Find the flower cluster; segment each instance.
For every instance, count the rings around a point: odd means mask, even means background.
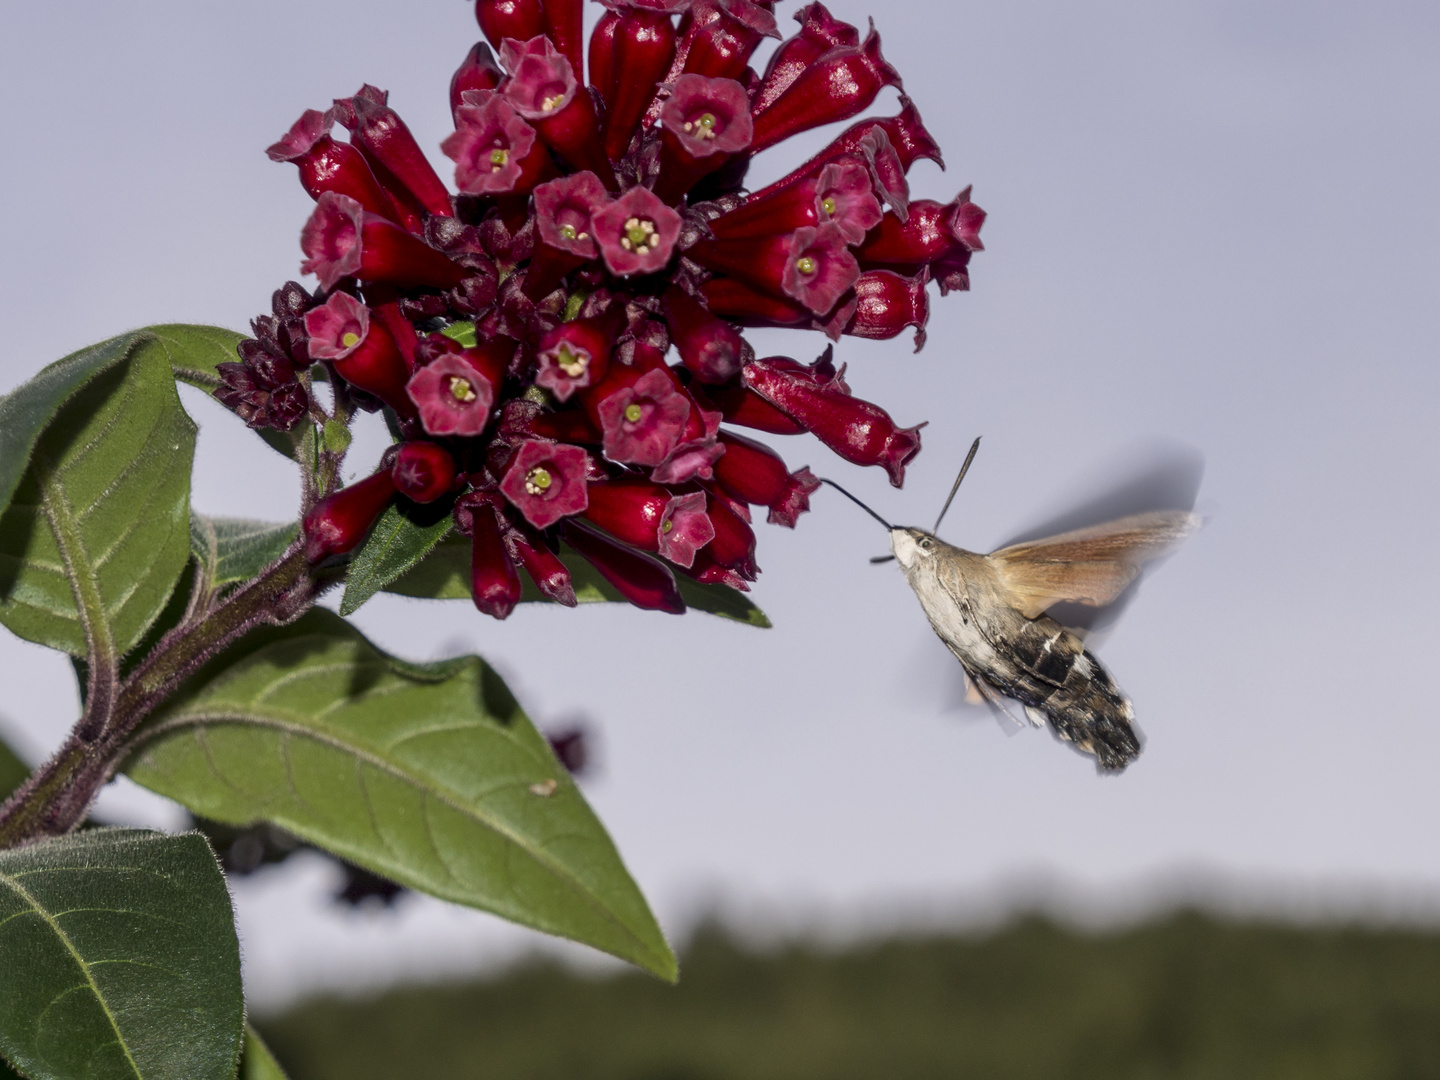
[[[780,38],[772,4],[753,0],[611,0],[584,50],[580,0],[478,0],[475,13],[484,36],[454,74],[449,95],[455,130],[440,147],[455,166],[452,196],[383,92],[369,85],[323,112],[308,110],[268,154],[294,164],[317,206],[302,230],[303,270],[320,280],[314,296],[292,282],[276,294],[274,315],[258,320],[216,395],[254,426],[284,429],[324,413],[307,394],[305,373],[314,362],[361,407],[385,408],[400,438],[375,474],[322,500],[305,519],[308,557],[317,562],[353,551],[392,501],[450,502],[457,528],[471,539],[473,600],[482,611],[503,619],[521,596],[521,570],[547,598],[574,604],[569,571],[557,554],[562,540],[638,607],[684,610],[673,572],[743,590],[757,573],[751,507],[766,507],[769,521],[792,527],[818,483],[806,467],[792,471],[772,449],[721,424],[777,435],[811,433],[849,463],[882,466],[897,487],[920,445],[918,427],[899,427],[883,408],[852,395],[828,348],[816,363],[755,355],[741,327],[811,327],[830,337],[892,338],[913,327],[918,351],[928,314],[927,282],[964,290],[984,215],[963,191],[950,203],[910,199],[906,173],[918,158],[942,159],[871,27],[866,35],[812,2],[794,15],[800,26],[757,72],[750,61],[765,38]],[[859,120],[794,172],[752,191],[745,184],[753,155],[814,127],[860,116],[887,85],[901,91],[899,115]]]

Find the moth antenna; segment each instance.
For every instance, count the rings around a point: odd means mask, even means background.
[[[835,482],[821,476],[820,481],[834,488],[864,510],[884,526],[890,532],[894,527],[862,501]]]
[[[974,441],[965,459],[949,494],[931,531],[932,535],[938,534],[938,528],[949,508],[977,452],[981,440],[978,436]]]

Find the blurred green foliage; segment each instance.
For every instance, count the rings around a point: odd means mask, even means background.
[[[403,989],[366,1002],[315,1001],[258,1026],[294,1080],[561,1080],[903,1080],[977,1078],[1312,1080],[1440,1077],[1440,933],[1354,927],[1313,928],[1229,921],[1182,912],[1150,925],[1104,934],[1079,934],[1039,918],[1026,918],[990,935],[896,938],[838,951],[796,946],[765,953],[748,951],[714,929],[699,932],[683,956],[680,985],[671,987],[640,974],[591,979],[549,966],[524,968],[490,982]]]

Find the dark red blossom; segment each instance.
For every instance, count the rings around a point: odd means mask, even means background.
[[[564,563],[547,545],[539,533],[516,527],[505,534],[505,544],[542,594],[548,599],[568,607],[576,607],[577,603],[570,572]]]
[[[559,401],[566,401],[577,390],[594,385],[602,379],[606,371],[617,325],[615,317],[621,314],[618,308],[611,308],[614,314],[576,320],[561,324],[545,335],[536,351],[537,367],[535,383],[551,391]]]
[[[452,76],[449,93],[452,115],[457,126],[460,122],[459,110],[464,101],[464,94],[468,92],[495,90],[505,77],[505,70],[501,68],[490,47],[483,42],[478,42],[473,46],[460,66]]]
[[[507,618],[522,597],[522,586],[516,566],[504,542],[501,519],[495,509],[487,503],[475,507],[471,515],[471,589],[473,602],[479,611],[500,620]]]
[[[712,0],[717,16],[695,26],[688,36],[682,72],[714,78],[736,79],[745,71],[750,57],[765,37],[779,37],[774,16],[770,10],[750,0]]]
[[[611,10],[601,19],[605,27],[606,55],[598,58],[592,45],[592,84],[599,90],[606,105],[604,144],[607,155],[615,161],[621,158],[655,97],[656,85],[668,72],[675,54],[676,34],[671,15],[680,5],[667,0],[610,0],[605,4]]]
[[[902,220],[892,213],[885,214],[879,224],[857,249],[857,257],[865,268],[884,266],[908,269],[935,262],[962,251],[969,252],[984,250],[978,234],[986,216],[984,211],[970,201],[971,188],[967,186],[948,205],[931,200],[918,200],[911,203],[908,220]]]
[[[748,199],[737,208],[712,221],[709,226],[716,237],[726,240],[770,236],[807,226],[816,226],[829,222],[836,225],[845,241],[850,244],[858,243],[881,221],[882,213],[871,172],[862,158],[846,156],[824,166],[816,178],[807,178],[760,199]]]
[[[672,339],[684,364],[702,383],[719,384],[729,381],[738,373],[743,359],[745,341],[735,328],[714,315],[678,286],[671,286],[664,295],[666,316]]]
[[[502,87],[502,92],[520,115],[534,126],[544,142],[574,168],[594,172],[608,186],[614,186],[614,173],[605,152],[592,99],[580,86],[569,60],[555,49],[548,38],[540,37],[524,42],[506,39],[501,45],[501,60],[512,75]]]
[[[407,193],[430,214],[447,215],[453,213],[448,192],[404,122],[387,103],[388,93],[366,85],[355,96],[335,101],[336,118],[350,130],[352,143],[366,156],[384,186],[393,193]]]
[[[734,572],[744,581],[755,581],[759,572],[755,559],[756,537],[748,522],[732,506],[728,499],[707,491],[706,511],[715,533],[706,550],[715,563]]]
[[[701,241],[688,250],[689,256],[708,269],[732,275],[766,292],[793,299],[819,316],[830,311],[859,276],[859,267],[837,225],[829,221],[818,227],[799,228],[787,236],[726,241]]]
[[[844,333],[863,338],[888,339],[898,336],[907,327],[915,327],[915,352],[924,347],[929,310],[925,285],[929,279],[929,269],[923,266],[919,274],[908,277],[886,270],[873,270],[862,273],[855,285],[856,309],[845,326]]]
[[[671,571],[657,559],[581,526],[570,519],[564,534],[567,542],[596,568],[602,577],[631,604],[642,609],[659,610],[674,614],[682,614],[687,610]]]
[[[641,375],[628,368],[608,382],[613,388],[594,404],[595,413],[603,432],[603,447],[606,457],[613,461],[644,466],[657,466],[664,462],[678,444],[691,410],[690,400],[677,389],[668,375],[657,368]],[[625,377],[631,375],[635,377],[627,386]]]
[[[773,53],[754,95],[752,107],[756,115],[764,111],[819,57],[832,48],[839,46],[856,46],[860,40],[857,28],[834,18],[822,3],[814,2],[797,11],[793,17],[801,24],[800,32],[786,41]]]
[[[554,175],[554,166],[544,145],[539,142],[535,131],[504,98],[492,93],[486,94],[482,104],[474,101],[482,92],[470,91],[468,100],[456,112],[456,131],[440,144],[442,152],[456,162],[455,179],[457,188],[464,194],[526,194],[539,183]]]
[[[577,76],[583,71],[584,47],[582,28],[584,0],[544,0],[545,32],[558,50],[566,56]]]
[[[654,273],[664,268],[670,260],[681,229],[681,217],[648,189],[636,186],[592,216],[601,255],[610,271],[617,276]]]
[[[503,41],[508,38],[525,41],[546,33],[548,26],[545,14],[546,0],[476,0],[475,15],[482,32],[493,47],[500,48]]]
[[[588,503],[587,485],[588,455],[581,447],[532,439],[522,443],[513,457],[500,483],[500,490],[533,527],[540,529],[547,528],[564,517],[584,511]]]
[[[716,463],[716,480],[731,495],[740,501],[769,508],[767,522],[794,528],[800,514],[809,510],[809,497],[819,486],[819,482],[806,467],[791,473],[782,459],[773,450],[758,442],[730,432],[722,432],[719,438],[726,452]]]
[[[324,305],[310,310],[304,318],[309,337],[308,349],[311,359],[329,361],[346,381],[363,391],[376,397],[403,416],[414,417],[415,409],[406,392],[409,369],[393,338],[383,325],[371,320],[369,309],[347,293],[335,292]]]
[[[403,218],[403,208],[398,208],[376,179],[363,154],[353,146],[335,141],[329,134],[334,122],[333,111],[307,110],[283,138],[267,149],[267,154],[273,161],[291,161],[298,166],[302,186],[315,200],[328,191],[350,197],[371,213],[392,218],[405,225],[416,224]]]
[[[808,367],[780,357],[748,363],[742,373],[743,383],[807,428],[831,449],[853,464],[884,466],[894,487],[903,486],[904,467],[920,450],[919,426],[900,429],[885,410],[870,402],[852,396],[842,376],[829,367],[829,351],[817,364]]]
[[[697,492],[675,495],[664,485],[638,479],[626,478],[589,485],[589,504],[583,515],[615,538],[636,548],[658,553],[680,566],[691,566],[696,552],[714,537],[715,530],[706,513],[705,494]]]
[[[505,369],[497,362],[499,354],[494,348],[488,348],[447,352],[416,371],[407,384],[406,392],[418,409],[420,421],[425,431],[434,436],[477,436],[486,428]]]
[[[330,557],[349,553],[361,544],[376,521],[395,497],[397,490],[390,469],[383,469],[369,477],[338,491],[317,503],[306,516],[303,523],[306,559],[314,565]]]
[[[328,191],[318,198],[316,208],[301,233],[301,247],[307,257],[301,266],[302,273],[316,273],[325,289],[330,290],[342,279],[351,275],[365,282],[384,282],[402,286],[448,288],[458,285],[469,273],[466,269],[390,221],[365,211],[357,200]]]
[[[732,79],[686,74],[676,80],[660,114],[659,123],[663,130],[659,177],[655,191],[665,202],[678,202],[699,180],[720,168],[733,155],[749,147],[752,129],[748,97],[739,83]]]
[[[453,457],[446,449],[436,443],[425,441],[411,441],[399,445],[391,471],[398,492],[416,503],[432,503],[451,491],[456,478],[456,469]]]
[[[816,59],[755,121],[753,149],[757,152],[805,130],[854,116],[869,106],[884,86],[901,86],[900,74],[881,56],[879,35],[872,27],[863,44],[853,47],[836,47]]]

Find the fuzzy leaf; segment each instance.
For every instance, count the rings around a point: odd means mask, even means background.
[[[177,380],[210,392],[221,385],[221,380],[215,369],[219,363],[239,361],[237,346],[246,336],[221,327],[184,324],[162,324],[146,328],[144,332],[149,338],[143,347],[157,352],[165,357]]]
[[[430,555],[407,573],[383,586],[383,590],[401,595],[430,599],[470,599],[470,548],[468,539],[453,533],[439,543]],[[677,573],[676,577],[682,597],[690,608],[757,627],[768,628],[772,625],[763,612],[743,594],[724,585],[698,583]],[[562,544],[559,556],[570,571],[578,603],[626,602],[619,592],[602,577],[591,564],[572,549]],[[522,602],[550,602],[522,572]]]
[[[136,643],[165,605],[189,555],[189,489],[196,428],[180,404],[170,368],[160,351],[132,347],[144,334],[132,336],[122,355],[48,416],[0,524],[0,622],[25,639],[84,657],[87,629],[101,647],[121,656]],[[46,372],[5,400],[1,409],[46,377]],[[111,341],[91,351],[104,352],[122,348]]]
[[[20,1071],[36,1080],[229,1080],[235,1075],[244,1021],[238,944],[228,890],[213,853],[200,833],[170,836],[140,830],[99,829],[0,852],[0,1051]]]
[[[412,507],[403,512],[393,504],[381,515],[364,544],[349,565],[340,611],[342,615],[350,615],[373,596],[419,564],[452,529],[452,519],[449,511],[423,506]]]
[[[252,1026],[247,1023],[245,1028],[244,1049],[237,1080],[287,1080],[287,1076]]]
[[[206,569],[212,588],[249,580],[284,553],[298,534],[298,527],[295,523],[277,524],[232,518],[210,518],[192,510],[190,526],[191,551]]]
[[[197,676],[140,730],[125,770],[138,782],[185,805],[199,816],[237,826],[264,820],[397,882],[607,951],[669,979],[675,977],[675,958],[608,836],[573,782],[495,672],[476,656],[423,665],[407,664],[382,653],[337,615],[317,608],[287,628],[254,632]]]

